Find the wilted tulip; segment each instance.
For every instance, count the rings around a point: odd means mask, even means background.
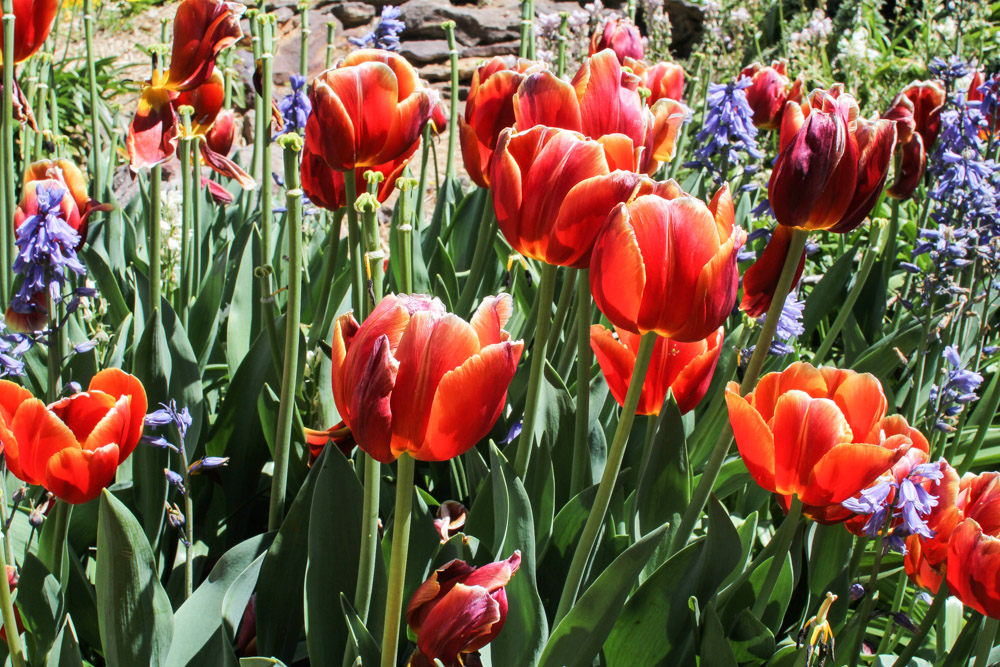
[[[662,161],[668,161],[673,157],[675,141],[689,109],[680,102],[663,98],[648,108],[644,106],[638,91],[640,80],[636,75],[624,70],[612,51],[604,50],[586,59],[571,83],[567,83],[546,70],[532,74],[522,82],[514,98],[514,109],[517,129],[522,132],[537,125],[571,130],[593,139],[605,138],[619,142],[630,142],[637,159],[630,168],[641,173],[652,174]]]
[[[918,81],[910,84],[896,97],[883,117],[896,122],[897,134],[897,147],[900,157],[893,184],[886,190],[889,196],[898,199],[907,199],[912,196],[923,176],[926,166],[926,156],[935,141],[940,130],[940,115],[945,99],[944,85],[936,81]]]
[[[446,543],[450,538],[459,532],[465,525],[468,514],[468,510],[465,506],[458,502],[449,500],[444,502],[439,506],[434,523],[435,527],[440,535],[442,544]]]
[[[592,247],[611,210],[618,204],[636,195],[667,191],[676,186],[655,182],[628,169],[632,161],[631,145],[627,142],[588,140],[573,131],[537,126],[521,132],[509,128],[500,135],[491,166],[492,198],[500,230],[518,253],[550,264],[583,268],[589,266]]]
[[[431,115],[429,120],[432,131],[436,134],[442,134],[447,128],[449,117],[449,112],[439,92],[434,88],[429,89],[431,95],[432,103],[432,108]]]
[[[509,333],[502,329],[513,311],[510,295],[485,298],[469,323],[446,311],[439,299],[421,295],[387,295],[360,327],[350,312],[340,317],[335,326],[332,347],[334,399],[341,417],[353,433],[359,447],[380,462],[389,463],[404,453],[423,461],[444,461],[464,453],[484,437],[496,422],[505,404],[508,385],[512,379],[523,348],[523,341],[511,341]]]
[[[766,313],[770,306],[775,294],[785,258],[791,246],[793,229],[777,224],[761,256],[745,271],[743,278],[743,297],[739,308],[752,317],[758,317]],[[796,286],[805,267],[805,251],[803,251],[791,283],[790,290]]]
[[[515,123],[514,106],[514,96],[522,81],[530,74],[544,68],[542,64],[525,60],[509,61],[498,56],[481,64],[473,74],[466,103],[464,116],[459,116],[459,129],[463,161],[472,181],[481,187],[489,187],[489,163],[501,132]]]
[[[782,115],[787,101],[799,103],[801,99],[802,78],[798,78],[792,83],[787,74],[787,61],[782,60],[772,62],[771,66],[765,66],[760,63],[754,63],[741,70],[741,77],[749,77],[752,81],[751,85],[745,90],[748,102],[753,111],[753,124],[759,129],[775,130],[781,127]]]
[[[96,212],[113,210],[113,205],[98,203],[89,196],[86,178],[78,167],[68,159],[42,160],[29,165],[25,172],[22,203],[15,213],[15,227],[20,226],[24,219],[31,215],[38,184],[44,181],[54,181],[65,188],[71,200],[66,204],[73,204],[70,208],[67,223],[80,235],[79,248],[86,239],[90,215]]]
[[[728,185],[722,186],[708,206],[698,199],[684,193],[671,180],[669,188],[659,188],[657,192],[636,197],[616,206],[595,242],[591,260],[590,283],[596,304],[616,327],[638,334],[653,332],[680,342],[703,341],[722,325],[734,307],[738,281],[736,256],[746,239],[746,233],[734,224],[734,208]]]
[[[682,343],[661,336],[657,338],[636,411],[637,415],[658,415],[668,391],[672,393],[682,414],[694,409],[708,390],[721,350],[725,330],[721,327],[702,341]],[[641,336],[616,327],[617,340],[612,332],[601,325],[592,325],[591,330],[591,345],[612,394],[619,405],[623,405],[634,368]]]
[[[665,62],[660,62],[650,66],[643,61],[630,58],[626,58],[624,62],[625,66],[631,69],[634,74],[640,78],[641,85],[650,91],[650,95],[646,100],[647,105],[651,106],[661,99],[675,100],[679,102],[683,100],[684,80],[684,70],[679,64]]]
[[[59,400],[47,406],[25,389],[11,382],[0,380],[0,440],[8,469],[18,478],[30,484],[40,485],[61,499],[73,504],[85,503],[97,497],[103,489],[114,481],[117,468],[132,453],[142,435],[147,405],[145,390],[138,379],[117,369],[105,369],[93,377],[87,390]]]
[[[330,168],[321,156],[314,154],[307,146],[302,150],[301,181],[303,190],[312,203],[327,210],[335,211],[347,205],[347,195],[345,185],[345,172],[335,170]],[[378,185],[377,196],[379,202],[385,202],[391,194],[397,180],[420,145],[418,141],[409,151],[393,161],[382,165],[374,166],[364,170],[355,170],[352,177],[355,181],[355,192],[363,193],[368,185],[363,173],[370,170],[381,173],[384,178]]]
[[[888,406],[879,381],[873,375],[827,367],[818,368],[798,361],[779,373],[770,373],[761,378],[753,392],[742,398],[737,383],[730,383],[725,391],[730,421],[740,454],[754,480],[766,490],[784,497],[785,507],[794,495],[805,505],[820,508],[839,503],[858,494],[894,465],[913,446],[910,438],[899,433],[881,441],[880,428]]]
[[[31,57],[41,48],[50,33],[60,4],[57,0],[13,0],[14,27],[13,62],[15,66]],[[14,119],[29,122],[34,128],[34,119],[26,99],[14,75],[13,80],[13,101]],[[3,47],[4,43],[3,30],[0,30],[0,72],[3,68]],[[0,10],[0,17],[4,16],[2,10]],[[2,81],[0,81],[0,91],[2,91]]]
[[[322,158],[330,168],[339,171],[373,167],[395,161],[413,149],[433,111],[431,92],[418,77],[414,69],[403,57],[388,51],[364,49],[352,52],[337,66],[317,76],[310,90],[312,109],[306,125],[306,145],[310,151]]]
[[[768,196],[775,217],[780,224],[809,230],[822,229],[840,233],[851,231],[861,224],[874,206],[884,186],[896,140],[896,124],[886,119],[871,121],[860,118],[857,102],[837,84],[828,91],[814,90],[805,103],[786,102],[780,136],[780,151],[769,181]]]
[[[589,56],[609,48],[614,52],[620,63],[624,64],[627,58],[638,60],[643,57],[644,51],[641,34],[636,26],[620,18],[609,18],[604,22],[603,27],[598,29],[592,36],[589,49]]]
[[[219,52],[243,37],[238,20],[244,9],[243,5],[222,0],[184,0],[179,6],[173,23],[174,33],[170,68],[164,76],[156,72],[144,88],[135,115],[129,129],[127,144],[132,172],[161,163],[173,156],[176,151],[178,128],[175,99],[179,93],[192,93],[207,82],[210,87],[197,93],[205,98],[200,102],[207,105],[220,93],[210,81],[215,70],[215,59]],[[192,104],[189,98],[184,104]]]
[[[437,659],[447,667],[458,667],[466,664],[470,654],[474,654],[495,639],[505,623],[508,605],[505,587],[519,568],[521,558],[520,551],[515,551],[509,559],[476,568],[456,559],[439,568],[416,590],[407,607],[406,618],[408,624],[417,637],[417,648],[409,662],[409,667],[432,667]]]

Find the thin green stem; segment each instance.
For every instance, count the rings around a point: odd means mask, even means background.
[[[357,212],[355,206],[358,196],[354,171],[344,172],[348,229],[348,245],[351,275],[352,276],[351,301],[353,312],[359,317],[363,316],[364,273],[361,249],[361,235]]]
[[[520,35],[519,58],[529,58],[529,44],[531,27],[530,8],[530,4],[529,0],[521,0],[521,24]]]
[[[201,286],[202,274],[202,240],[201,207],[202,192],[201,179],[201,147],[199,138],[194,138],[191,143],[192,190],[192,295],[196,295]]]
[[[184,487],[183,499],[184,509],[184,533],[185,551],[184,574],[184,600],[190,598],[194,589],[193,581],[194,541],[194,515],[191,480],[188,457],[184,445],[183,439],[178,430],[178,438],[180,445],[177,453]]]
[[[101,139],[99,130],[100,124],[96,70],[93,44],[94,22],[92,0],[83,0],[83,17],[85,32],[87,70],[89,93],[91,129],[91,153],[93,157],[93,169],[91,175],[91,181],[93,185],[93,195],[96,200],[102,201],[103,196]]]
[[[310,2],[302,2],[299,4],[300,20],[300,75],[304,77],[308,76],[308,44],[310,32],[309,23],[309,13]]]
[[[854,640],[854,645],[850,653],[850,667],[856,667],[859,661],[869,620],[873,611],[877,588],[878,579],[885,550],[885,538],[889,528],[888,519],[876,539],[874,559],[871,571],[866,588],[865,596],[860,606],[856,611],[858,622],[857,633]]]
[[[938,616],[944,608],[950,592],[946,581],[942,581],[939,589],[925,615],[916,634],[911,638],[906,647],[893,664],[892,667],[906,667],[919,649]]]
[[[862,258],[859,269],[855,276],[854,281],[844,303],[838,306],[838,314],[820,344],[811,361],[814,366],[820,365],[825,359],[848,319],[852,314],[853,308],[865,285],[875,260],[879,253],[882,225],[873,223],[870,232],[870,242]]]
[[[395,667],[401,618],[411,520],[412,500],[414,492],[414,483],[415,461],[405,452],[397,461],[397,480],[392,545],[381,650],[381,667]]]
[[[550,327],[547,343],[547,349],[552,352],[557,345],[563,332],[563,326],[572,307],[575,295],[576,271],[566,271],[559,292],[559,296]]]
[[[751,611],[756,618],[760,619],[766,609],[779,576],[784,565],[798,524],[801,517],[802,504],[797,495],[792,497],[788,513],[772,539],[776,541],[775,551],[761,587]]]
[[[545,359],[547,342],[551,320],[551,314],[557,268],[555,265],[543,264],[539,289],[537,322],[531,356],[531,362],[522,425],[522,431],[519,437],[515,466],[516,473],[523,479],[526,472],[534,444],[533,437]]]
[[[465,317],[471,314],[473,304],[481,284],[486,267],[489,261],[497,231],[497,222],[492,202],[487,200],[481,219],[469,275],[462,289],[455,311],[460,317]]]
[[[285,341],[281,392],[274,448],[274,462],[269,509],[268,530],[276,530],[283,520],[287,481],[288,461],[290,452],[292,424],[295,410],[300,331],[302,268],[302,201],[303,193],[300,186],[299,165],[299,154],[302,148],[302,140],[296,133],[282,135],[281,144],[284,150],[284,174],[286,189],[287,223],[289,265],[285,325]]]
[[[428,170],[431,148],[431,128],[430,123],[427,123],[424,128],[422,136],[421,159],[421,167],[419,175],[416,197],[416,209],[415,218],[413,224],[415,230],[419,230],[423,225],[424,219],[425,198],[427,191],[427,181],[429,169]]]
[[[261,37],[261,52],[262,93],[260,97],[261,109],[257,112],[261,115],[259,128],[261,133],[257,140],[261,147],[261,173],[259,182],[261,186],[260,214],[263,245],[262,263],[266,266],[272,263],[274,257],[273,226],[273,205],[271,181],[271,115],[273,92],[273,43],[272,26],[269,15],[261,13],[258,17]]]
[[[569,12],[563,11],[559,13],[560,19],[560,23],[558,31],[558,51],[557,70],[556,74],[560,79],[564,76],[566,68],[566,62],[568,35],[569,18],[570,16]]]
[[[450,95],[450,112],[447,161],[446,165],[446,178],[450,180],[456,178],[455,161],[458,133],[458,111],[459,89],[458,54],[455,30],[456,25],[454,21],[449,20],[442,23],[442,28],[446,34],[449,50],[451,80]]]
[[[183,326],[187,327],[187,321],[188,309],[193,292],[192,282],[191,244],[193,208],[192,177],[190,161],[191,152],[190,148],[191,140],[191,119],[192,107],[184,106],[179,109],[182,121],[182,137],[179,147],[179,155],[182,185],[182,227],[180,273],[181,286],[177,307]]]
[[[333,57],[335,49],[335,42],[336,24],[333,22],[327,22],[327,32],[325,56],[325,69],[330,69],[332,65]]]
[[[577,545],[560,599],[555,619],[555,626],[562,620],[574,605],[583,582],[584,571],[596,543],[608,509],[615,483],[619,473],[647,371],[657,337],[656,333],[646,333],[641,339],[634,368],[613,440],[609,450],[606,465],[589,515]]]
[[[976,657],[973,667],[987,667],[989,661],[989,657],[997,634],[998,626],[1000,626],[1000,619],[990,617],[986,617],[984,622],[977,642]]]
[[[752,356],[740,387],[741,396],[747,394],[756,384],[759,378],[785,302],[808,236],[806,231],[797,228],[793,234],[788,253],[783,264],[772,302],[768,310]],[[686,545],[700,517],[730,449],[734,437],[728,420],[712,450],[698,485],[694,489],[691,500],[683,515],[680,525],[671,541],[670,554],[675,554]]]
[[[591,455],[589,442],[590,420],[590,374],[592,353],[590,343],[591,309],[592,296],[590,290],[589,269],[580,269],[577,276],[576,291],[576,318],[577,370],[573,461],[572,465],[570,495],[574,496],[592,483]]]
[[[162,285],[161,276],[161,238],[160,223],[162,166],[158,164],[152,168],[150,177],[149,194],[150,205],[147,225],[149,264],[149,309],[154,309],[160,307]]]
[[[367,623],[373,585],[377,549],[381,471],[381,463],[363,452],[359,460],[364,461],[364,484],[362,542],[362,547],[359,563],[359,571],[354,600],[355,609],[361,621]]]
[[[368,280],[367,298],[364,299],[364,316],[368,316],[381,299],[383,291],[384,269],[384,253],[382,249],[377,218],[377,212],[380,205],[376,197],[367,192],[360,196],[355,205],[363,220],[362,229],[363,233],[365,269]]]
[[[16,619],[8,579],[6,575],[7,557],[4,549],[0,549],[0,571],[5,575],[0,577],[0,615],[2,615],[3,627],[7,629],[6,636],[9,653],[9,657],[13,667],[25,667],[26,663],[22,649],[20,637],[16,629]],[[11,44],[13,39],[7,38],[4,44]]]
[[[898,237],[900,209],[901,203],[899,199],[891,198],[891,212],[886,243],[885,251],[883,255],[884,259],[883,274],[883,284],[887,287],[894,267]]]
[[[3,16],[2,27],[4,32],[3,55],[0,61],[5,64],[2,68],[3,79],[2,120],[0,120],[2,159],[0,172],[2,176],[3,198],[3,215],[0,219],[0,295],[0,307],[5,306],[10,296],[10,280],[14,251],[14,213],[16,205],[14,159],[14,132],[13,109],[15,20],[12,0],[3,0],[2,5]]]

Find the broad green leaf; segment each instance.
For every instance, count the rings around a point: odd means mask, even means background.
[[[646,534],[665,524],[676,513],[683,513],[689,501],[692,489],[692,478],[682,417],[675,401],[671,395],[666,401],[656,422],[656,428],[651,445],[647,451],[648,458],[642,462],[636,488],[635,509],[638,526],[642,534]]]
[[[803,311],[803,323],[804,333],[800,335],[802,340],[807,340],[823,318],[831,314],[838,306],[842,305],[847,292],[847,288],[852,273],[854,259],[860,245],[860,238],[855,244],[845,252],[823,273],[823,277],[810,293]]]
[[[344,616],[347,623],[352,643],[357,649],[357,653],[363,665],[379,665],[381,657],[380,647],[372,637],[345,595],[341,593],[340,600]]]
[[[55,640],[46,662],[46,667],[83,667],[79,643],[76,637],[71,621],[67,620]]]
[[[699,656],[703,664],[715,667],[737,667],[737,658],[725,636],[725,632],[716,612],[714,603],[710,601],[701,615],[702,623]]]
[[[775,639],[770,629],[755,617],[749,609],[744,608],[737,616],[729,633],[730,643],[736,657],[741,663],[767,660],[775,651]]]

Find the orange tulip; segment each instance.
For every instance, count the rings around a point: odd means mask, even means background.
[[[1000,618],[1000,523],[996,522],[1000,512],[992,508],[983,508],[977,516],[972,516],[972,508],[966,511],[966,517],[955,528],[948,541],[947,576],[948,590],[966,605],[987,616]],[[986,473],[991,476],[982,482],[991,505],[997,505],[997,473]],[[977,498],[977,505],[981,505],[985,499]],[[970,497],[977,489],[970,489]]]
[[[145,390],[138,379],[117,369],[106,369],[93,377],[87,390],[59,400],[47,406],[25,389],[9,381],[0,380],[0,439],[8,469],[18,478],[30,484],[41,485],[56,496],[72,504],[85,503],[97,497],[101,490],[113,482],[117,468],[134,450],[142,435],[147,405]]]
[[[738,280],[736,256],[746,239],[745,231],[734,225],[734,208],[728,186],[724,184],[707,207],[702,201],[684,193],[671,181],[653,193],[641,195],[615,207],[594,245],[591,261],[590,281],[595,303],[615,326],[636,334],[653,332],[683,343],[702,341],[719,328],[731,312],[735,302]]]
[[[312,203],[327,210],[335,211],[346,205],[345,173],[331,169],[322,158],[311,151],[305,146],[302,154],[301,173],[302,189]],[[384,203],[392,193],[397,180],[419,146],[419,141],[406,153],[390,163],[374,166],[369,169],[383,174],[384,178],[379,184],[377,194],[378,201]],[[366,192],[367,180],[363,177],[366,170],[356,170],[353,176],[357,193]]]
[[[459,117],[459,134],[463,159],[467,171],[472,181],[481,187],[489,187],[489,164],[501,132],[515,123],[514,108],[514,96],[522,81],[530,74],[544,68],[543,64],[525,60],[509,61],[497,56],[481,64],[473,74],[466,103],[464,116]]]
[[[423,461],[445,461],[466,452],[487,434],[502,413],[509,385],[523,349],[523,341],[511,341],[509,333],[502,329],[513,311],[510,295],[485,298],[469,323],[447,312],[438,299],[420,295],[387,295],[360,326],[349,312],[336,321],[332,346],[333,372],[333,394],[340,416],[353,433],[359,447],[378,460],[387,464],[404,453]]]
[[[631,58],[626,58],[623,64],[639,77],[642,86],[651,92],[645,103],[651,106],[661,99],[667,99],[681,102],[683,97],[684,81],[684,69],[679,65],[667,62],[662,62],[649,66],[644,61]]]
[[[764,66],[760,63],[754,63],[741,70],[741,77],[751,77],[752,83],[745,91],[749,105],[753,110],[753,124],[759,129],[775,130],[781,127],[782,115],[787,101],[801,102],[802,77],[791,82],[787,74],[787,62],[783,60],[774,61],[770,66]]]
[[[909,436],[897,433],[881,441],[880,432],[887,405],[880,383],[873,375],[827,367],[817,368],[799,361],[780,373],[766,374],[749,395],[741,397],[737,383],[730,383],[725,392],[730,420],[740,454],[754,480],[765,490],[785,497],[785,506],[795,494],[805,506],[823,507],[840,503],[858,494],[894,465],[913,445]]]
[[[590,44],[589,56],[609,48],[615,53],[620,63],[624,64],[627,58],[638,60],[643,57],[644,51],[641,34],[636,26],[620,18],[609,18],[604,23],[603,27],[593,33]]]
[[[896,140],[896,124],[886,119],[870,121],[860,118],[858,106],[853,97],[844,93],[839,83],[828,91],[815,90],[802,105],[787,101],[783,114],[780,137],[780,151],[769,181],[768,196],[775,217],[780,224],[810,230],[823,229],[844,234],[860,225],[874,206],[883,189]]]
[[[676,184],[658,183],[628,170],[633,158],[631,143],[606,138],[602,141],[589,140],[572,131],[536,126],[521,132],[509,128],[501,134],[491,164],[491,192],[499,228],[517,252],[550,264],[583,268],[589,266],[592,247],[611,210],[618,204],[636,195],[677,189]]]
[[[306,144],[309,150],[323,159],[332,170],[345,171],[357,168],[367,168],[395,161],[414,147],[432,113],[432,96],[413,68],[403,57],[388,51],[362,49],[349,54],[340,65],[324,72],[315,79],[310,90],[312,109],[306,125]]]
[[[690,411],[701,401],[708,389],[721,351],[725,331],[721,327],[704,340],[691,343],[682,343],[663,337],[657,337],[636,411],[636,415],[658,415],[668,391],[672,392],[682,415]],[[639,348],[640,336],[616,327],[617,340],[612,332],[601,325],[592,325],[591,330],[591,346],[615,400],[623,406]]]
[[[586,59],[571,83],[567,83],[546,70],[529,75],[520,85],[514,97],[514,111],[517,129],[522,132],[537,125],[573,130],[595,140],[610,135],[623,135],[613,139],[618,142],[630,141],[634,151],[639,148],[632,169],[647,174],[653,174],[661,162],[671,160],[680,128],[690,109],[681,103],[670,99],[660,99],[650,108],[645,107],[638,92],[639,77],[623,69],[613,51],[606,49]]]
[[[926,165],[926,154],[932,147],[940,130],[940,115],[946,96],[943,85],[937,81],[919,81],[909,84],[894,100],[883,118],[895,121],[897,128],[897,149],[900,154],[899,166],[893,183],[886,192],[891,197],[905,200],[912,196],[923,176]]]
[[[177,150],[178,122],[175,108],[187,103],[196,107],[195,117],[203,132],[198,135],[203,137],[221,108],[221,77],[213,78],[216,57],[221,50],[233,44],[243,36],[238,22],[244,5],[221,0],[183,0],[177,10],[174,22],[174,33],[170,68],[164,76],[156,72],[144,88],[128,133],[127,144],[132,172],[159,164],[171,158]],[[244,187],[253,187],[252,180],[245,181],[244,174],[236,176]],[[206,155],[206,161],[212,166],[211,158]],[[187,93],[178,103],[178,95]],[[210,108],[215,108],[215,113],[207,113]]]

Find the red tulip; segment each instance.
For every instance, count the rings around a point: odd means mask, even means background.
[[[681,66],[673,63],[662,62],[649,66],[643,61],[630,58],[626,58],[623,64],[632,70],[634,74],[640,78],[641,85],[650,91],[650,96],[646,99],[646,103],[651,106],[661,99],[666,99],[681,102],[683,98],[684,80],[684,71]]]
[[[627,170],[633,161],[632,145],[627,141],[622,142],[589,140],[572,131],[536,126],[525,131],[505,130],[500,136],[491,165],[492,198],[500,230],[518,253],[550,264],[583,268],[589,265],[592,247],[611,210],[619,203],[637,195],[676,189],[676,184],[657,183]]]
[[[359,447],[380,462],[389,463],[404,453],[422,461],[443,461],[462,454],[486,436],[501,414],[509,385],[523,349],[523,341],[510,341],[510,335],[502,329],[513,311],[510,295],[485,298],[469,323],[447,312],[438,299],[420,295],[390,295],[384,298],[360,327],[349,312],[336,321],[332,346],[333,372],[333,395],[341,417],[353,433]]]
[[[221,76],[213,78],[216,57],[221,50],[233,44],[243,36],[238,22],[244,5],[221,0],[183,0],[176,13],[170,70],[164,76],[155,73],[144,89],[129,131],[127,143],[132,173],[161,163],[175,155],[179,128],[175,108],[187,103],[196,107],[194,122],[203,127],[202,137],[214,120],[222,104]],[[248,181],[236,174],[244,187],[253,187],[252,180]],[[206,155],[206,161],[215,168],[210,157]],[[214,114],[207,112],[217,104]],[[184,94],[179,101],[175,100],[179,94]]]
[[[481,187],[489,187],[489,163],[501,132],[515,123],[514,106],[514,96],[523,80],[530,74],[541,70],[545,65],[525,60],[509,61],[497,56],[481,64],[473,74],[466,103],[464,116],[459,117],[459,134],[463,159],[467,171],[472,181]]]
[[[449,117],[449,111],[437,89],[430,88],[432,109],[430,119],[431,129],[436,134],[442,134],[447,128]]]
[[[725,330],[721,327],[704,340],[691,343],[682,343],[663,337],[657,337],[646,377],[636,411],[636,415],[658,415],[668,391],[672,392],[682,414],[694,409],[708,390],[721,350]],[[601,325],[592,325],[591,330],[591,346],[615,400],[623,406],[635,363],[641,336],[616,327],[617,340],[612,332]]]
[[[858,494],[894,465],[913,446],[909,435],[895,434],[882,441],[879,436],[888,403],[875,376],[831,368],[817,368],[798,361],[779,373],[770,373],[761,378],[753,392],[742,398],[737,383],[730,383],[725,392],[730,420],[740,454],[754,480],[765,490],[785,497],[785,505],[795,494],[805,506],[824,507],[837,504]]]
[[[761,256],[745,271],[743,278],[743,297],[739,308],[752,317],[758,317],[766,313],[772,303],[785,259],[789,251],[793,234],[793,229],[777,224]],[[790,289],[796,286],[805,267],[805,252],[803,249]]]
[[[5,570],[9,588],[13,594],[19,582],[19,576],[16,567],[7,564]],[[14,605],[13,612],[18,635],[22,634],[25,630],[17,605]],[[6,632],[6,628],[0,627],[0,637],[4,642],[8,641]]]
[[[595,32],[591,38],[589,56],[606,49],[612,50],[618,58],[619,62],[624,64],[627,58],[639,60],[643,57],[644,51],[641,34],[636,26],[620,18],[609,18],[604,23],[603,27]]]
[[[409,663],[410,667],[432,666],[437,659],[447,667],[458,667],[466,664],[470,654],[474,654],[495,639],[505,623],[508,605],[505,587],[519,567],[521,558],[519,550],[506,560],[492,563],[476,568],[456,558],[437,570],[414,593],[407,608],[406,621],[417,637],[417,648]]]
[[[721,326],[733,309],[738,283],[736,255],[745,242],[747,233],[734,225],[734,208],[727,184],[721,188],[708,206],[698,199],[684,193],[672,181],[652,193],[635,197],[616,207],[596,240],[591,260],[590,281],[595,303],[616,327],[638,334],[654,331],[677,342],[692,342],[704,340]]]
[[[449,500],[443,502],[438,508],[437,515],[433,522],[441,537],[441,543],[444,544],[464,527],[468,516],[468,509],[463,505],[456,501]]]
[[[741,77],[751,77],[752,83],[745,91],[749,105],[753,110],[753,124],[759,129],[775,130],[781,127],[781,121],[786,102],[791,101],[797,103],[801,101],[802,80],[800,76],[792,83],[787,74],[787,61],[781,60],[772,62],[771,66],[764,66],[760,63],[753,63],[742,70]]]
[[[1000,473],[993,472],[980,475],[969,480],[963,479],[963,488],[967,489],[967,498],[962,517],[949,538],[946,577],[950,592],[965,604],[985,615],[1000,618],[1000,596],[998,572],[1000,568],[1000,488]],[[963,500],[957,498],[956,505]]]
[[[941,121],[940,116],[946,101],[946,93],[942,82],[935,80],[929,81],[916,81],[906,86],[900,94],[909,99],[913,106],[913,115],[916,131],[922,136],[925,150],[930,151],[934,145],[941,128]]]
[[[883,118],[895,121],[898,135],[897,146],[900,158],[894,181],[886,193],[891,197],[904,200],[911,197],[922,179],[926,165],[926,153],[933,145],[940,130],[940,115],[945,99],[945,93],[942,83],[935,81],[919,81],[909,84],[894,100]]]
[[[514,110],[517,129],[521,132],[538,125],[571,130],[595,139],[617,134],[615,141],[630,141],[633,149],[641,149],[631,169],[648,174],[655,172],[660,162],[672,159],[676,139],[689,109],[676,100],[660,99],[648,110],[643,104],[638,91],[639,77],[623,69],[612,50],[604,50],[586,59],[571,83],[567,83],[548,71],[535,72],[523,81],[514,97]]]
[[[324,72],[315,79],[310,90],[312,109],[306,125],[306,146],[315,154],[321,156],[330,168],[341,171],[382,165],[396,160],[414,147],[432,113],[432,96],[409,63],[399,55],[386,51],[365,49],[352,52],[340,65]]]
[[[13,62],[15,66],[29,58],[41,48],[50,32],[60,3],[55,0],[13,0],[14,27]],[[14,75],[13,82],[13,118],[20,122],[26,122],[34,129],[38,130],[28,102]],[[3,67],[3,35],[0,33],[0,72]],[[0,94],[2,94],[2,83],[0,83]],[[0,10],[0,17],[4,16],[2,10]]]
[[[780,139],[780,152],[769,180],[768,195],[775,217],[780,224],[809,230],[823,229],[845,234],[860,225],[874,206],[886,180],[896,137],[895,123],[885,119],[870,121],[860,118],[857,103],[836,84],[830,91],[816,90],[803,105],[787,101],[783,115]]]
[[[142,435],[147,405],[145,390],[138,379],[117,369],[107,369],[94,376],[87,390],[59,400],[47,406],[25,389],[9,381],[0,380],[0,439],[8,469],[18,478],[30,484],[43,486],[57,497],[74,504],[85,503],[97,497],[101,490],[113,482],[117,468],[132,453]]]
[[[346,205],[345,173],[331,169],[322,158],[305,147],[302,154],[301,173],[302,188],[312,203],[331,211],[335,211]],[[383,174],[384,178],[378,186],[377,195],[378,201],[384,203],[392,193],[397,180],[420,145],[419,141],[406,153],[390,163],[374,166],[369,169]],[[357,193],[366,192],[367,180],[363,177],[367,170],[356,170],[353,176]]]

